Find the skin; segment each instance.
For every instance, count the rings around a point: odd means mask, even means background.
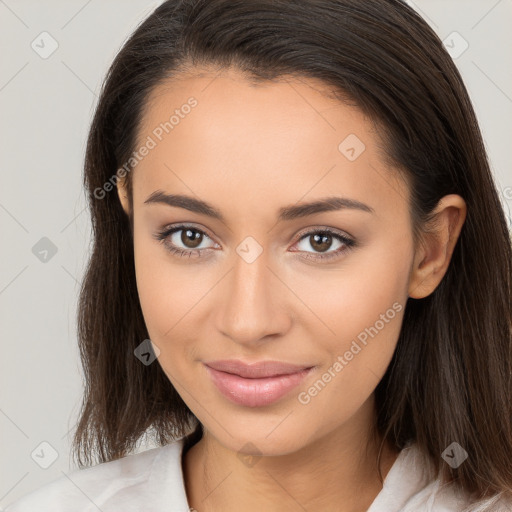
[[[150,338],[161,352],[157,360],[176,389],[204,427],[205,436],[184,455],[183,470],[189,505],[198,511],[294,511],[311,510],[354,512],[367,510],[382,488],[376,468],[377,445],[369,436],[374,414],[374,389],[383,376],[395,349],[408,297],[421,298],[433,292],[445,274],[467,212],[464,200],[456,195],[445,196],[436,208],[437,222],[417,246],[413,245],[408,186],[395,171],[384,165],[373,123],[356,108],[326,95],[326,88],[318,80],[293,78],[254,86],[237,70],[195,71],[155,89],[139,130],[139,142],[193,95],[199,103],[136,167],[133,174],[134,253],[139,296]],[[237,358],[247,362],[269,359],[317,367],[298,388],[271,405],[253,408],[234,404],[221,395],[210,379],[201,361]],[[404,306],[307,405],[299,402],[298,394],[309,389],[351,345],[358,335],[377,321],[395,303]],[[354,199],[371,207],[374,213],[353,209],[323,212],[297,219],[277,222],[278,211],[282,206],[300,204],[333,195]],[[182,208],[144,202],[156,190],[174,194],[184,194],[207,201],[223,212],[225,222]],[[174,256],[153,234],[182,221],[205,233],[200,244],[184,244],[180,230],[167,240],[182,249],[208,249],[198,257]],[[325,252],[343,251],[329,261],[306,259],[323,254],[304,233],[328,227],[356,241],[356,246],[348,249],[333,236]],[[351,133],[365,144],[365,150],[352,162],[337,147]],[[251,264],[239,255],[236,248],[250,235],[264,251]],[[386,443],[381,464],[384,478],[396,459],[397,451]],[[118,182],[118,193],[125,212],[131,213],[124,182]]]

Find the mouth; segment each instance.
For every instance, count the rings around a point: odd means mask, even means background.
[[[260,407],[271,404],[281,399],[301,383],[312,370],[314,366],[295,365],[276,361],[263,361],[250,364],[246,364],[235,360],[217,361],[203,363],[213,383],[224,397],[237,404],[247,407]]]

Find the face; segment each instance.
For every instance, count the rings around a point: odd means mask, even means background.
[[[369,417],[374,390],[386,370],[395,349],[408,296],[409,274],[414,255],[408,188],[382,161],[372,122],[359,111],[327,96],[321,83],[308,79],[266,83],[255,86],[234,70],[218,74],[186,75],[154,91],[139,131],[139,144],[150,148],[132,171],[135,263],[139,297],[150,338],[160,353],[157,361],[195,416],[222,445],[236,451],[250,441],[264,454],[275,455],[293,452],[333,432],[359,432]],[[302,207],[331,197],[330,208]],[[242,365],[222,365],[215,362],[228,360]],[[190,197],[171,200],[164,195]],[[199,200],[210,206],[197,208]]]

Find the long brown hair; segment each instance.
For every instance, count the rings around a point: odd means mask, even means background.
[[[93,249],[80,294],[78,320],[80,350],[85,376],[85,394],[72,448],[80,466],[117,459],[130,453],[145,433],[160,446],[186,434],[197,421],[158,364],[142,365],[133,352],[148,336],[136,289],[131,219],[124,213],[115,190],[116,174],[136,149],[137,133],[149,93],[160,83],[193,66],[236,67],[254,80],[268,80],[285,75],[322,80],[376,122],[383,144],[384,158],[406,177],[412,192],[411,211],[415,236],[419,234],[439,200],[446,194],[459,194],[467,203],[467,216],[445,277],[433,293],[422,299],[408,299],[395,355],[375,392],[377,408],[376,431],[399,450],[414,440],[445,479],[482,498],[499,492],[512,495],[512,397],[511,282],[512,251],[506,219],[491,172],[475,113],[458,70],[437,35],[416,12],[400,0],[169,0],[160,5],[136,30],[117,55],[106,76],[91,127],[86,150],[84,183],[88,193],[93,229]],[[459,468],[451,468],[440,456],[453,441],[462,446],[470,456]],[[130,199],[132,172],[126,174]]]

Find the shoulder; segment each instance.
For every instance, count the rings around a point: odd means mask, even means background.
[[[401,451],[398,458],[385,479],[382,491],[367,512],[380,512],[384,510],[400,510],[400,512],[512,512],[512,503],[500,495],[484,500],[478,501],[472,498],[471,494],[452,484],[443,484],[439,475],[435,475],[432,465],[427,455],[422,452],[416,444],[411,444]]]
[[[101,510],[107,512],[118,510],[121,504],[123,511],[141,510],[141,503],[147,511],[158,510],[158,500],[166,499],[168,504],[182,505],[185,498],[181,466],[182,440],[178,440],[165,446],[156,448],[84,469],[76,469],[37,489],[6,507],[4,512],[89,512]],[[166,493],[162,493],[162,486],[166,489]],[[182,509],[176,507],[176,512]]]
[[[451,484],[441,484],[439,479],[437,479],[414,496],[403,512],[508,512],[512,511],[512,501],[499,494],[487,499],[479,500],[473,498],[471,494]]]
[[[440,475],[434,476],[428,457],[420,452],[419,448],[412,446],[410,452],[410,459],[419,471],[423,473],[425,485],[418,487],[408,500],[402,512],[512,512],[512,502],[500,494],[484,500],[476,500],[471,493],[453,484],[443,483]]]

